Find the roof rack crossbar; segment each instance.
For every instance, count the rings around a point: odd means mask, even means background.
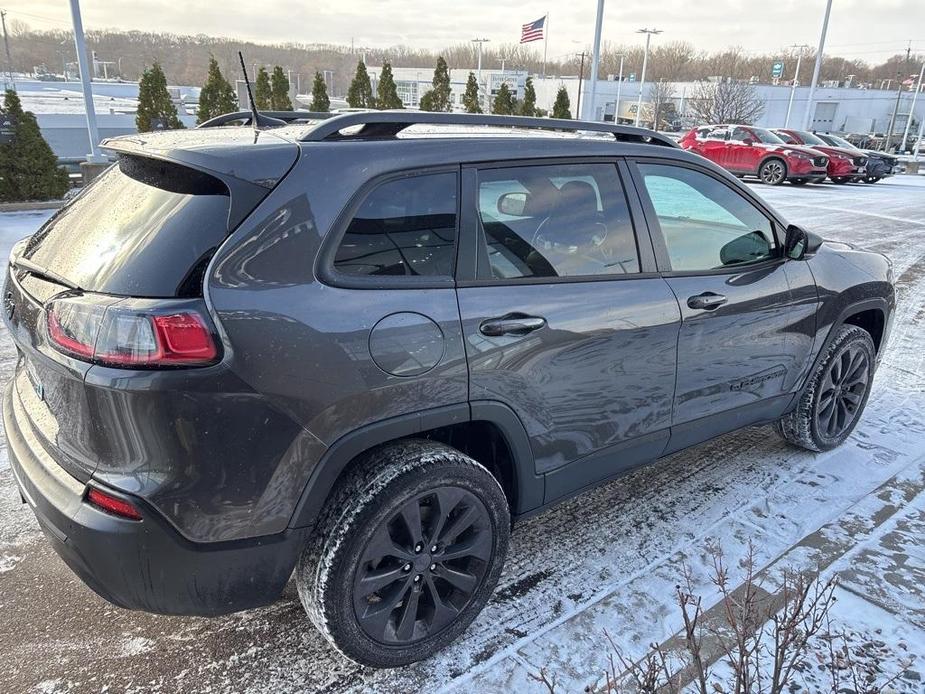
[[[289,123],[304,120],[320,120],[330,118],[337,115],[329,112],[318,112],[299,110],[292,111],[259,111],[260,114]],[[199,128],[217,127],[239,121],[245,126],[250,125],[253,115],[250,111],[239,111],[220,115],[208,120],[197,126]]]
[[[314,126],[300,139],[304,142],[313,142],[358,139],[383,139],[392,138],[405,129],[418,124],[509,127],[515,128],[566,131],[580,131],[609,133],[618,141],[649,143],[665,146],[679,147],[672,139],[653,130],[602,122],[514,116],[406,111],[374,111],[336,115]],[[362,126],[358,132],[347,135],[340,131],[355,126]]]

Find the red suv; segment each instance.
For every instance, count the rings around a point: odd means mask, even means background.
[[[806,146],[823,153],[829,157],[828,176],[834,183],[841,184],[851,181],[858,181],[866,177],[866,171],[867,157],[849,149],[829,145],[822,139],[810,132],[790,129],[776,129],[772,131],[789,144]]]
[[[725,124],[693,128],[678,142],[682,147],[700,154],[739,176],[754,175],[767,184],[778,185],[787,180],[794,184],[823,181],[827,175],[828,157],[815,150],[807,147],[790,145],[769,130],[757,127]]]

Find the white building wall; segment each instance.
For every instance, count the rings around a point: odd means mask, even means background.
[[[819,129],[837,132],[872,132],[883,133],[887,130],[896,100],[897,91],[848,88],[816,88],[813,100],[814,117],[827,108],[820,109],[820,104],[835,104],[831,127]],[[765,104],[765,111],[755,124],[764,127],[784,127],[790,91],[790,86],[754,85],[755,93]],[[551,78],[534,80],[538,107],[550,109],[560,86],[565,86],[569,93],[572,115],[576,114],[578,82],[577,78]],[[598,81],[595,105],[595,119],[602,120],[606,111],[612,113],[615,107],[618,83],[614,81]],[[802,128],[806,111],[809,87],[798,87],[795,91],[789,127]],[[673,101],[682,115],[688,112],[688,98],[697,91],[698,82],[679,82],[672,84],[675,94]],[[910,110],[913,93],[903,92],[894,132],[902,133]],[[624,109],[639,98],[640,84],[636,82],[624,82],[621,91],[621,103]],[[925,116],[925,90],[916,101],[913,123],[917,125]],[[582,99],[587,99],[591,87],[585,79],[582,83]],[[648,101],[650,82],[642,90],[644,103]]]

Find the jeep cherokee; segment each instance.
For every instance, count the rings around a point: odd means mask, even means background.
[[[11,253],[5,281],[5,321],[19,353],[14,376],[4,392],[3,416],[11,465],[21,492],[56,551],[91,588],[117,606],[160,613],[216,615],[270,603],[293,576],[310,620],[339,651],[361,663],[392,667],[427,657],[459,636],[487,602],[502,569],[512,520],[661,457],[741,427],[774,422],[785,440],[813,451],[831,449],[846,439],[862,414],[893,316],[894,292],[887,258],[821,239],[787,221],[729,173],[652,131],[608,124],[495,116],[372,111],[254,130],[215,122],[194,131],[139,134],[105,142],[118,161]]]

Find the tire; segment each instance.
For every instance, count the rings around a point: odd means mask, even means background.
[[[872,184],[876,183],[881,180],[881,177],[867,176],[862,179],[865,183]]]
[[[831,177],[831,181],[836,184],[846,184],[850,178],[846,177],[839,176],[837,177]]]
[[[787,441],[797,446],[816,452],[830,450],[842,444],[854,429],[867,403],[874,373],[876,356],[873,340],[868,332],[857,326],[843,325],[838,329],[834,338],[808,379],[795,409],[776,422],[778,433]],[[859,381],[854,385],[849,385],[855,380]]]
[[[334,647],[355,662],[376,667],[396,667],[427,658],[455,640],[481,611],[498,581],[508,546],[511,519],[506,497],[497,480],[478,462],[447,445],[423,440],[400,440],[368,452],[334,489],[299,561],[295,576],[300,598],[312,622]],[[392,607],[374,609],[382,603]]]
[[[779,185],[787,179],[787,169],[786,164],[783,160],[776,158],[770,158],[762,162],[758,170],[758,177],[764,183],[770,185]]]
[[[790,182],[793,185],[801,186],[806,184],[808,182],[807,179],[791,179]]]

